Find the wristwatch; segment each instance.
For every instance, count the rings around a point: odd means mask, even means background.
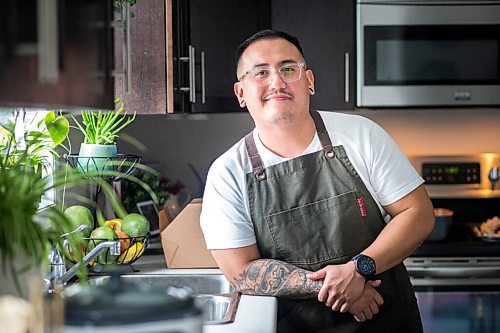
[[[368,280],[372,279],[374,276],[376,272],[376,265],[374,259],[366,255],[362,254],[357,254],[359,255],[354,256],[352,260],[353,260],[356,272],[358,273],[364,277]]]

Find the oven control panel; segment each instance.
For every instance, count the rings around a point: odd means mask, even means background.
[[[444,163],[422,163],[422,176],[427,184],[481,184],[481,174],[480,163]]]
[[[425,186],[431,198],[500,198],[500,164],[500,153],[478,153],[480,154],[439,156],[431,155],[416,155],[408,157],[410,161],[425,181]]]

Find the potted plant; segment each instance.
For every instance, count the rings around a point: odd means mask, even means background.
[[[106,112],[101,111],[85,110],[81,111],[82,120],[81,124],[73,115],[72,117],[77,129],[84,135],[84,139],[79,151],[78,168],[83,172],[95,171],[112,170],[113,158],[117,156],[117,150],[116,141],[121,131],[135,120],[135,112],[132,116],[128,116],[124,109],[124,105],[120,99],[116,99],[115,105],[120,104],[117,110]]]

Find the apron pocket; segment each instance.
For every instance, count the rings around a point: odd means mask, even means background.
[[[304,264],[317,264],[335,260],[341,263],[346,261],[366,248],[370,243],[366,227],[360,213],[355,192],[346,193],[281,212],[266,216],[265,220],[277,251],[278,251],[286,262],[297,265]]]

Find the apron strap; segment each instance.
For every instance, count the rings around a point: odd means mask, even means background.
[[[313,119],[320,142],[323,148],[324,153],[326,157],[331,159],[335,157],[335,152],[334,154],[332,144],[324,123],[321,116],[320,115],[316,110],[311,110],[310,113]]]
[[[249,132],[245,137],[245,144],[247,152],[249,156],[253,172],[255,176],[258,180],[265,180],[266,176],[264,169],[263,163],[256,147],[255,140],[254,142],[253,132]]]

